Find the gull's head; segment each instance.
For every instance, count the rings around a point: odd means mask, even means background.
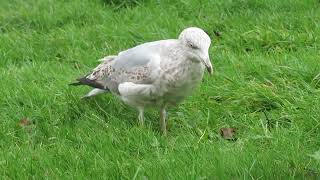
[[[195,27],[191,27],[186,29],[185,29],[181,32],[179,36],[179,40],[182,42],[183,46],[185,46],[190,54],[194,60],[198,60],[199,61],[205,65],[209,73],[212,74],[213,69],[209,56],[209,49],[211,42],[211,40],[209,36],[202,29]]]

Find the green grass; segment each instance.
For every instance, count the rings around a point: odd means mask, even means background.
[[[320,156],[316,152],[320,150],[320,2],[316,0],[215,0],[203,1],[183,0],[169,0],[147,1],[125,4],[120,1],[86,0],[62,1],[46,0],[1,0],[0,8],[0,179],[106,179],[264,179],[320,179]],[[101,96],[87,101],[78,99],[90,89],[86,87],[73,88],[66,85],[98,64],[97,60],[105,55],[110,55],[143,42],[169,38],[176,38],[181,30],[189,26],[197,26],[206,30],[213,40],[210,55],[215,68],[214,76],[206,75],[200,88],[180,106],[169,109],[169,133],[167,138],[160,135],[157,111],[147,111],[145,128],[138,127],[137,112],[110,95]],[[218,130],[223,127],[236,127],[238,140],[233,143],[220,138]],[[22,129],[18,124],[22,118],[29,118],[34,124]],[[217,36],[215,32],[220,32],[221,36]]]

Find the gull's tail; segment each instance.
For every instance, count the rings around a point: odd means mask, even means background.
[[[88,78],[88,76],[101,76],[105,75],[104,72],[108,66],[109,63],[114,60],[117,56],[113,55],[109,55],[111,56],[107,56],[99,60],[101,63],[90,73],[83,77],[77,79],[77,82],[70,83],[69,85],[74,86],[85,85],[100,89],[109,91],[107,90],[110,90],[104,86],[102,82],[100,82],[97,80],[91,80],[94,79],[99,79],[97,78]]]
[[[77,79],[78,82],[71,83],[68,85],[72,86],[76,86],[85,85],[95,88],[92,90],[87,94],[80,99],[84,99],[96,96],[103,93],[108,92],[109,92],[109,89],[102,86],[102,85],[95,81],[88,79],[85,77]]]

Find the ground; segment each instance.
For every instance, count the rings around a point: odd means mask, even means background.
[[[59,179],[63,178],[72,179],[104,178],[115,179],[289,179],[320,179],[320,40],[320,2],[316,0],[260,0],[214,0],[203,1],[184,0],[131,1],[84,0],[64,1],[45,0],[15,1],[1,0],[0,6],[0,179],[38,179],[46,178]],[[144,42],[177,37],[181,30],[190,26],[202,27],[213,39],[210,51],[211,60],[216,68],[213,77],[206,74],[200,88],[179,106],[169,109],[169,131],[167,137],[163,137],[159,131],[158,113],[151,109],[146,113],[146,128],[138,127],[137,112],[110,95],[103,95],[90,100],[79,100],[90,88],[86,87],[76,88],[67,85],[76,78],[86,73],[98,64],[97,60],[106,55],[112,55],[122,50]],[[220,128],[235,127],[237,140],[229,142],[220,136]]]

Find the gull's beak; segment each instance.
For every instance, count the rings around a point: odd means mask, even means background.
[[[209,55],[207,55],[204,59],[203,57],[203,62],[206,68],[210,75],[214,74],[213,73],[213,67],[210,60]]]

